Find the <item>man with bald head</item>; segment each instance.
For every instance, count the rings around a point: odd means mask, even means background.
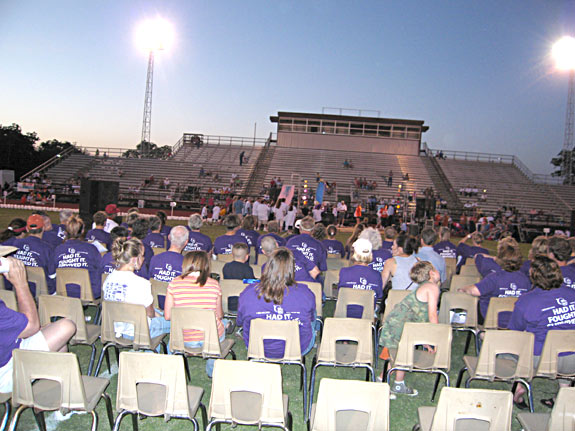
[[[182,251],[188,242],[189,236],[188,229],[184,226],[177,226],[172,228],[169,235],[170,247],[168,250],[153,257],[150,262],[149,269],[149,276],[150,280],[154,279],[159,281],[170,282],[176,277],[180,276],[182,272],[182,268],[183,258]]]

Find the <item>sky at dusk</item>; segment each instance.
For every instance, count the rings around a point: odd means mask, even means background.
[[[234,136],[252,136],[257,122],[257,137],[267,137],[275,128],[268,118],[279,111],[318,112],[330,107],[380,111],[380,117],[424,120],[430,129],[422,136],[431,148],[515,154],[536,173],[550,173],[549,160],[563,147],[568,81],[566,73],[555,71],[550,55],[552,45],[561,35],[575,35],[575,1],[548,0],[480,1],[342,1],[336,0],[276,1],[110,0],[90,1],[0,0],[0,125],[19,123],[24,132],[37,132],[41,140],[56,139],[86,146],[133,148],[140,141],[148,54],[136,48],[133,35],[139,22],[159,15],[172,23],[176,37],[172,48],[156,55],[152,116],[151,140],[159,145],[174,145],[184,132]]]

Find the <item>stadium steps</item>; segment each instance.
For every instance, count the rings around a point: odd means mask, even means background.
[[[434,189],[438,192],[442,199],[446,200],[448,204],[448,210],[453,214],[461,213],[463,209],[463,206],[456,193],[453,187],[439,165],[437,161],[434,157],[424,157],[420,158],[425,166],[426,166],[434,185]]]
[[[258,196],[261,189],[261,185],[265,183],[265,179],[275,152],[275,148],[267,144],[260,152],[257,159],[254,164],[248,180],[244,188],[243,193],[244,196]]]

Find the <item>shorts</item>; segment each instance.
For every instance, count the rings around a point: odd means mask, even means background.
[[[23,350],[50,351],[50,350],[47,342],[42,332],[39,331],[35,334],[22,340],[19,348]],[[13,384],[13,357],[4,366],[0,368],[0,393],[8,393],[12,392]]]

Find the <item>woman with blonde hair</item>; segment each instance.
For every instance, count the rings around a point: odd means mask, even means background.
[[[545,236],[541,235],[538,236],[532,241],[531,248],[528,254],[528,259],[524,261],[520,269],[521,272],[528,276],[530,271],[531,264],[534,258],[538,256],[547,256],[549,252],[549,238]]]

